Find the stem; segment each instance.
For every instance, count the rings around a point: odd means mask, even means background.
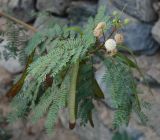
[[[117,31],[116,27],[114,27],[111,33],[107,38],[106,40],[107,40],[112,37],[113,34]]]
[[[89,54],[93,54],[100,50],[104,48],[104,44],[101,45],[94,50],[89,52]]]
[[[1,16],[13,21],[14,22],[21,25],[25,28],[30,30],[34,32],[37,32],[37,30],[32,26],[28,24],[27,24],[24,22],[20,20],[5,13],[1,11],[0,12],[0,16]]]
[[[27,70],[30,64],[32,63],[35,51],[35,49],[30,56],[28,58],[27,63],[25,67],[24,71],[21,77],[11,88],[6,94],[6,97],[11,98],[12,98],[17,95],[17,94],[21,89],[25,81],[26,75],[27,77],[27,73],[28,71]]]
[[[104,31],[103,30],[103,34],[104,44],[106,40],[104,39],[106,39]]]
[[[73,65],[72,69],[71,82],[69,97],[68,107],[69,109],[69,125],[70,129],[73,129],[75,127],[76,119],[75,109],[76,93],[76,86],[78,74],[79,66],[79,60],[77,63]]]

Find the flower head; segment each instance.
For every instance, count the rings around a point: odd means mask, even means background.
[[[115,55],[117,52],[117,47],[116,49],[117,44],[115,40],[113,39],[108,39],[105,43],[105,47],[107,51],[107,53],[111,56]]]

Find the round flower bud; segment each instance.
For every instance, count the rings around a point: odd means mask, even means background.
[[[107,51],[107,53],[111,56],[115,55],[117,52],[117,48],[116,47],[117,45],[115,40],[113,39],[108,39],[105,43],[105,47]]]
[[[106,27],[106,23],[104,22],[99,22],[96,28],[94,29],[100,29],[104,30]]]
[[[118,11],[113,11],[113,15],[115,16],[118,15]]]
[[[124,21],[124,25],[125,25],[129,24],[130,20],[126,18]]]
[[[103,30],[101,29],[95,29],[93,33],[95,37],[101,37],[103,34]]]
[[[124,41],[124,36],[121,34],[119,34],[117,33],[114,38],[117,44],[122,44]]]
[[[116,23],[117,21],[118,20],[114,19],[113,18],[112,23]]]
[[[115,40],[113,39],[108,39],[105,43],[105,49],[106,47],[107,51],[111,51],[115,49],[117,45]]]
[[[106,27],[106,23],[105,22],[102,22],[98,23],[98,24],[94,30],[93,33],[95,37],[101,37],[103,35],[103,31]]]

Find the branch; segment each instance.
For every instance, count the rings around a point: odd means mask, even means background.
[[[73,129],[75,126],[76,121],[75,108],[76,92],[76,86],[78,73],[79,67],[79,61],[75,64],[73,64],[72,70],[71,83],[69,97],[68,107],[69,109],[69,125],[70,129]]]
[[[17,94],[21,89],[24,83],[25,79],[27,75],[27,70],[29,66],[33,61],[33,56],[34,58],[35,49],[30,56],[28,58],[27,63],[25,67],[24,71],[21,77],[11,88],[6,94],[6,97],[11,98],[12,98],[17,95]]]
[[[32,26],[20,20],[5,13],[1,11],[0,12],[0,16],[4,17],[16,23],[21,25],[25,28],[34,32],[37,32],[37,29],[36,29]]]

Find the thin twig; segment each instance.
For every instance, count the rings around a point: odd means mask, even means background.
[[[117,31],[116,27],[114,27],[111,33],[107,38],[106,40],[107,40],[112,37],[113,34]]]
[[[30,25],[16,18],[5,13],[1,11],[0,12],[0,16],[1,16],[13,21],[14,22],[21,25],[25,28],[34,32],[37,32],[37,29]]]

